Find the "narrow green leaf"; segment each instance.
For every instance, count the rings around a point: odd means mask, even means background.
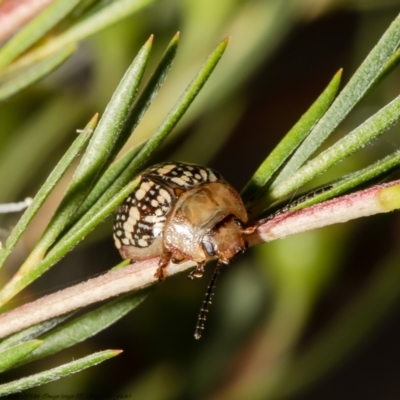
[[[20,360],[27,356],[30,353],[36,349],[42,344],[42,340],[31,340],[14,346],[6,349],[0,352],[0,372],[4,371],[10,368],[14,365]]]
[[[74,23],[72,27],[63,33],[47,41],[39,47],[34,49],[11,65],[7,70],[16,70],[35,63],[47,57],[72,43],[75,43],[96,33],[108,27],[138,11],[154,1],[155,0],[113,0],[104,7],[79,22]]]
[[[82,205],[77,212],[74,220],[79,221],[86,213],[96,202],[102,195],[112,184],[132,161],[137,155],[143,147],[144,143],[131,149],[126,153],[117,161],[112,165],[107,170],[98,181],[93,189],[89,194]]]
[[[340,69],[322,93],[306,112],[268,156],[257,170],[243,190],[242,197],[246,202],[250,202],[256,197],[258,192],[265,186],[272,176],[299,145],[309,133],[316,123],[321,118],[333,101],[339,88],[342,72]],[[280,179],[285,178],[280,175]]]
[[[56,0],[35,18],[28,23],[5,44],[0,51],[0,69],[2,69],[31,46],[70,12],[81,0]]]
[[[152,36],[141,49],[115,91],[94,133],[74,175],[65,195],[42,237],[27,260],[29,265],[29,258],[37,259],[42,257],[73,217],[75,213],[95,183],[104,167],[110,162],[110,153],[121,132],[124,123],[130,110],[145,69],[151,49]]]
[[[146,143],[139,154],[125,169],[112,185],[108,189],[92,208],[78,221],[54,247],[49,253],[41,264],[41,268],[46,269],[61,258],[71,248],[79,241],[96,225],[116,208],[123,200],[121,196],[121,187],[127,198],[130,192],[125,190],[131,186],[125,186],[137,173],[147,159],[162,141],[169,134],[196,96],[208,78],[220,59],[227,45],[228,41],[224,40],[214,51],[207,60],[198,74],[185,91],[159,128]],[[109,206],[114,203],[113,208]],[[115,193],[119,193],[114,198]],[[111,204],[109,199],[113,199]]]
[[[4,141],[0,147],[0,158],[1,162],[0,173],[0,182],[2,182],[2,189],[0,193],[2,200],[9,201],[19,197],[23,182],[35,182],[42,171],[49,168],[49,159],[53,158],[60,148],[60,143],[71,142],[75,139],[76,128],[81,127],[82,121],[90,120],[91,115],[81,107],[76,107],[75,96],[68,90],[59,92],[53,96],[51,101],[46,102],[42,107],[38,105],[36,112],[27,114],[18,122],[19,128]],[[68,109],[68,118],[64,118],[61,130],[59,116],[64,115]],[[25,102],[22,98],[8,104],[7,108],[20,101]],[[12,179],[10,179],[10,171],[12,171]],[[1,124],[2,128],[5,129],[5,125]],[[5,135],[1,136],[5,139]]]
[[[357,128],[316,157],[301,168],[289,178],[275,188],[270,191],[270,200],[277,200],[299,188],[312,179],[352,154],[383,133],[399,120],[400,114],[400,96],[399,96]]]
[[[399,65],[400,61],[400,49],[397,49],[396,51],[390,58],[381,72],[377,79],[374,83],[369,89],[368,92],[376,86],[386,77]]]
[[[288,178],[304,164],[305,162],[342,121],[353,108],[363,97],[379,76],[398,47],[400,40],[400,15],[392,23],[376,45],[372,50],[345,87],[335,100],[330,108],[320,120],[309,135],[296,151],[280,173],[283,177]],[[283,178],[279,177],[277,182],[270,187],[274,189],[283,183]]]
[[[14,381],[1,385],[0,386],[0,397],[14,393],[20,392],[27,389],[45,384],[73,374],[100,363],[121,353],[121,350],[105,350],[60,366],[55,368]]]
[[[152,46],[153,37],[152,35],[142,47],[116,89],[101,119],[84,155],[76,171],[66,196],[70,193],[75,191],[75,187],[80,187],[88,184],[92,187],[92,182],[99,174],[105,165],[109,165],[113,158],[109,155],[113,153],[115,142],[118,141],[125,123],[129,115],[145,70]]]
[[[41,62],[34,65],[27,70],[22,72],[14,78],[8,81],[0,86],[0,101],[8,98],[23,90],[47,75],[59,66],[70,57],[77,47],[74,45],[70,45]]]
[[[61,317],[56,317],[23,330],[12,335],[8,337],[1,341],[0,346],[0,351],[16,345],[23,342],[34,339],[47,332],[70,317],[74,312],[59,316]]]
[[[371,180],[387,173],[400,165],[400,151],[397,151],[392,154],[377,162],[359,171],[347,175],[335,182],[327,184],[327,190],[322,190],[320,194],[316,194],[290,209],[295,210],[311,206],[345,193]]]
[[[142,291],[119,298],[99,308],[87,313],[60,327],[41,338],[44,341],[41,347],[22,360],[17,366],[25,364],[52,354],[81,342],[103,330],[117,321],[139,305],[145,298],[150,290],[142,290]]]
[[[116,156],[131,135],[135,128],[136,128],[161,88],[168,74],[176,55],[179,42],[179,33],[174,35],[156,68],[133,107],[126,121],[121,134],[115,147],[113,150],[113,155]]]
[[[115,210],[135,188],[140,181],[137,179],[130,183],[113,197],[111,199],[108,203],[94,212],[94,207],[59,241],[54,246],[36,268],[23,276],[19,280],[17,288],[20,290],[41,275],[54,264],[58,261],[79,242],[96,226]]]
[[[185,91],[159,128],[148,141],[134,161],[129,164],[119,177],[97,202],[64,236],[50,251],[43,260],[39,261],[52,240],[61,230],[59,224],[51,223],[45,233],[44,238],[28,258],[27,264],[35,267],[23,269],[19,275],[13,278],[0,293],[0,304],[12,297],[43,273],[60,259],[88,233],[118,206],[129,194],[137,184],[136,180],[132,182],[132,178],[141,167],[150,155],[172,130],[197,95],[217,64],[227,46],[228,40],[224,40],[214,51],[207,60],[198,74]],[[62,218],[63,227],[67,223],[67,219],[63,213]],[[35,263],[31,263],[31,256]],[[104,142],[98,145],[104,146]],[[95,153],[94,158],[99,156]],[[78,191],[81,186],[77,186]]]
[[[110,271],[112,271],[123,268],[131,264],[132,262],[132,261],[128,259],[125,259],[123,260],[115,266],[110,269]]]
[[[0,252],[0,268],[4,263],[4,262],[13,249],[23,233],[31,221],[45,201],[68,168],[87,143],[97,123],[98,117],[96,114],[87,125],[80,133],[68,150],[61,159],[49,176],[34,198],[31,204],[17,223]]]
[[[172,130],[184,114],[199,92],[206,82],[222,56],[230,40],[227,38],[218,45],[208,58],[197,75],[192,81],[157,130],[146,143],[142,150],[134,161],[124,172],[115,184],[118,188],[124,185],[141,169],[150,156]]]
[[[228,44],[228,39],[224,39],[216,48],[205,62],[197,75],[192,81],[156,131],[146,143],[137,157],[127,167],[109,190],[102,199],[104,205],[108,200],[114,193],[125,185],[137,174],[154,151],[168,135],[184,114],[199,92],[209,77],[221,58]]]
[[[173,61],[176,55],[179,39],[179,34],[176,34],[171,41],[166,50],[162,58],[148,82],[139,96],[122,128],[122,131],[110,155],[110,159],[116,156],[139,123],[159,91],[164,82],[171,67]],[[101,178],[73,218],[70,225],[72,225],[82,217],[94,204],[101,196],[105,191],[117,178],[142,149],[144,144],[142,144],[132,150],[110,168]]]

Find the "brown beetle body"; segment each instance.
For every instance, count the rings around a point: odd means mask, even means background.
[[[247,246],[244,236],[246,232],[243,228],[248,219],[247,213],[240,196],[217,172],[205,167],[185,163],[167,162],[152,167],[142,172],[140,184],[117,210],[114,225],[114,236],[115,244],[123,258],[139,260],[160,256],[159,267],[155,275],[160,281],[164,276],[164,269],[171,260],[176,263],[191,260],[197,263],[196,268],[189,277],[202,277],[204,264],[211,259],[218,259],[220,263],[227,264],[237,253],[245,250]]]

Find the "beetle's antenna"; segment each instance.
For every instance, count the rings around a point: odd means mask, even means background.
[[[220,264],[217,264],[215,269],[211,280],[207,288],[206,294],[201,307],[196,326],[194,336],[196,340],[200,339],[205,326],[206,317],[209,310],[209,307],[212,303],[212,296],[214,295],[213,290],[216,286],[216,282],[220,272]]]

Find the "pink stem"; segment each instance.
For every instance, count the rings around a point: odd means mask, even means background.
[[[27,22],[32,19],[46,7],[54,1],[52,0],[4,0],[0,6],[0,43],[4,41],[8,38]]]
[[[44,297],[0,315],[0,338],[4,337],[28,327],[93,303],[97,302],[131,291],[140,289],[155,283],[157,279],[153,277],[158,265],[158,257],[132,264],[124,268],[108,272],[100,276]],[[380,196],[382,189],[400,184],[400,180],[398,180],[327,201],[304,209],[284,213],[270,220],[261,221],[255,232],[248,237],[251,246],[285,237],[297,233],[374,214],[390,211],[382,206],[382,200]],[[181,264],[170,264],[167,268],[168,275],[173,275],[193,267],[193,262],[186,262]]]

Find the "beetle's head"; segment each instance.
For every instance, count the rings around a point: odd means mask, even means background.
[[[242,252],[246,249],[248,245],[244,238],[243,231],[244,233],[243,223],[235,215],[229,215],[221,221],[209,232],[205,235],[202,241],[202,245],[207,255],[211,258],[218,258],[220,263],[228,264],[233,259],[237,253]]]

